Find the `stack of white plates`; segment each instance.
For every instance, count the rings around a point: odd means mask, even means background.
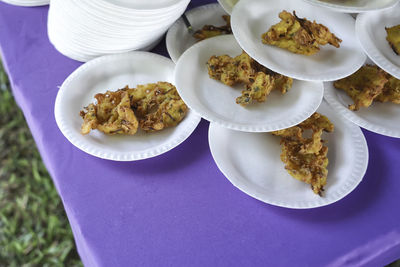
[[[148,50],[154,47],[162,37],[167,30],[184,12],[190,0],[84,0],[51,0],[48,21],[48,34],[51,42],[59,52],[73,59],[84,62],[103,55],[110,54],[121,53],[133,50]]]
[[[14,5],[23,6],[37,6],[48,5],[50,1],[51,0],[0,0],[1,1]]]

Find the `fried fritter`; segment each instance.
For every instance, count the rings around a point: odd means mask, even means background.
[[[138,121],[132,109],[131,110],[130,99],[128,93],[122,90],[115,92],[108,91],[104,94],[96,94],[95,97],[97,101],[97,104],[91,104],[85,108],[86,112],[81,110],[80,114],[84,121],[81,128],[81,133],[84,135],[88,134],[92,129],[97,129],[102,132],[109,135],[122,134],[134,135],[137,131],[138,127]]]
[[[108,135],[121,134],[135,135],[139,127],[148,132],[157,131],[179,124],[187,113],[188,108],[178,94],[176,88],[172,84],[165,82],[159,82],[145,85],[140,85],[132,89],[127,86],[115,92],[108,91],[104,94],[96,94],[95,97],[98,103],[88,105],[80,114],[84,121],[80,132],[84,135],[88,134],[92,129],[96,129]]]
[[[400,25],[399,25],[388,28],[386,26],[385,28],[387,33],[387,37],[386,38],[393,50],[397,55],[400,55]]]
[[[279,90],[283,95],[292,87],[293,79],[274,72],[261,65],[253,59],[246,53],[242,51],[242,54],[233,58],[227,55],[217,56],[212,56],[207,63],[208,71],[210,77],[220,81],[229,86],[232,86],[238,84],[244,84],[247,88],[242,91],[242,95],[236,99],[236,103],[241,105],[246,106],[254,101],[260,102],[264,102],[269,94],[273,90]]]
[[[344,90],[353,100],[355,104],[349,105],[349,109],[355,111],[362,107],[369,107],[372,103],[375,98],[383,92],[384,87],[388,80],[385,72],[376,66],[366,65],[361,68],[355,73],[343,79],[334,82],[334,87],[338,89]]]
[[[314,193],[322,196],[323,188],[326,184],[328,172],[327,168],[329,161],[327,157],[328,147],[324,146],[324,142],[321,138],[322,132],[333,132],[334,126],[327,117],[315,112],[312,116],[303,122],[296,126],[283,130],[272,132],[272,134],[281,137],[282,152],[281,159],[285,164],[285,168],[291,176],[310,185]],[[312,138],[307,138],[303,137],[304,132],[308,130],[312,130]]]
[[[223,56],[213,56],[208,60],[207,65],[208,69],[208,73],[210,77],[216,80],[218,80],[225,84],[229,86],[233,86],[236,82],[237,76],[237,68],[234,63],[234,61],[230,56],[226,55],[221,55]]]
[[[180,97],[175,86],[167,82],[159,82],[145,85],[138,85],[137,88],[131,89],[127,89],[130,99],[131,106],[139,120],[140,128],[148,132],[157,131],[176,125],[183,120],[187,113],[188,109],[186,105]]]
[[[312,55],[316,53],[320,50],[320,45],[330,44],[338,48],[340,47],[342,40],[337,37],[324,25],[309,21],[305,18],[301,19],[297,17],[295,11],[293,11],[293,15],[285,10],[279,14],[280,22],[272,26],[266,33],[262,34],[262,43],[277,46],[281,48],[286,49],[294,53],[308,55]]]
[[[388,81],[385,85],[383,91],[380,95],[377,96],[375,100],[381,102],[391,102],[396,104],[400,104],[400,80],[394,77],[389,74],[387,74]]]
[[[201,30],[197,30],[193,35],[193,37],[197,39],[199,41],[207,39],[213,37],[221,35],[230,34],[232,34],[232,31],[230,21],[230,16],[228,15],[223,15],[222,17],[223,19],[226,23],[226,25],[222,26],[205,25]]]
[[[246,106],[252,102],[253,101],[261,102],[265,102],[267,97],[274,88],[274,82],[273,77],[262,72],[258,72],[256,75],[253,83],[246,85],[246,89],[242,91],[242,96],[241,96],[236,99],[236,103],[241,105],[242,106]]]

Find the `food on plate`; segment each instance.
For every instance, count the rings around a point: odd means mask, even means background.
[[[280,22],[272,26],[266,33],[262,34],[262,43],[271,45],[286,49],[294,53],[306,55],[312,55],[316,53],[320,50],[320,45],[324,45],[329,44],[339,49],[342,40],[337,37],[324,25],[309,21],[306,19],[297,17],[296,12],[290,13],[285,10],[279,14]]]
[[[87,111],[81,111],[80,114],[84,121],[81,128],[81,133],[84,135],[88,134],[92,129],[97,129],[102,132],[109,135],[122,134],[134,135],[137,131],[138,127],[138,121],[131,107],[129,94],[123,90],[119,90],[115,92],[108,91],[104,94],[96,94],[95,97],[97,101],[97,104],[90,104],[84,108]]]
[[[213,37],[221,35],[230,34],[232,34],[232,31],[230,21],[230,16],[228,15],[223,15],[222,17],[223,19],[226,23],[226,25],[222,26],[205,25],[201,30],[196,30],[198,31],[194,32],[193,37],[200,41],[203,40]]]
[[[320,138],[323,132],[333,132],[334,126],[327,117],[315,112],[311,117],[296,126],[286,129],[272,132],[272,134],[281,137],[282,152],[281,159],[285,164],[285,168],[291,176],[310,185],[314,193],[321,196],[327,181],[328,172],[327,168],[329,161],[327,156],[328,152],[328,148],[325,144],[326,142]],[[312,131],[311,137],[305,137],[308,131]]]
[[[133,89],[126,88],[130,98],[132,108],[139,120],[140,128],[149,132],[161,130],[168,127],[175,126],[185,117],[188,110],[186,105],[181,98],[178,93],[175,86],[167,82],[159,82],[145,85],[139,85]]]
[[[400,55],[400,25],[399,25],[388,28],[386,26],[385,28],[387,33],[387,37],[386,38],[393,50],[397,55]]]
[[[400,104],[400,80],[394,77],[389,74],[387,74],[388,81],[385,85],[382,93],[376,97],[378,98],[374,99],[379,102],[391,102],[396,104]]]
[[[400,104],[400,80],[385,72],[377,66],[367,64],[359,69],[357,72],[343,79],[334,82],[334,87],[345,91],[353,100],[355,104],[349,105],[349,109],[355,111],[359,110],[362,107],[369,107],[374,101],[383,102],[390,102]]]
[[[144,85],[139,85],[135,88],[126,87],[115,92],[108,91],[103,94],[95,94],[96,104],[90,104],[81,111],[80,114],[84,121],[81,128],[81,132],[84,136],[92,130],[96,129],[108,135],[123,134],[134,135],[137,131],[139,127],[143,130],[147,132],[159,131],[168,127],[176,126],[186,115],[188,109],[179,95],[174,85],[166,82],[160,82]]]
[[[262,72],[258,72],[254,78],[254,82],[250,84],[246,85],[246,89],[242,91],[242,96],[241,96],[236,99],[236,103],[245,106],[253,101],[261,102],[265,102],[267,97],[274,88],[274,82],[273,77],[269,75]]]
[[[209,77],[219,81],[231,87],[237,84],[245,84],[246,89],[242,91],[242,95],[236,99],[236,103],[241,105],[246,106],[254,101],[261,102],[265,102],[268,96],[272,90],[277,90],[284,94],[292,87],[293,79],[276,73],[259,64],[246,53],[242,51],[242,54],[233,58],[228,55],[216,56],[215,55],[210,58],[207,63]]]

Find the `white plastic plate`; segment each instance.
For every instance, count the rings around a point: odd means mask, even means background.
[[[279,1],[269,0],[242,0],[235,6],[232,16],[232,30],[240,46],[251,56],[265,66],[277,72],[300,80],[325,81],[336,80],[347,76],[355,72],[362,65],[366,58],[362,48],[355,34],[355,22],[351,15],[334,12],[328,9],[313,6],[302,1],[294,0],[283,0]],[[279,13],[284,10],[290,12],[295,11],[298,16],[325,25],[337,36],[343,40],[339,49],[329,45],[322,46],[320,51],[316,54],[310,56],[295,54],[287,50],[274,46],[262,43],[262,34],[268,31],[270,27],[280,21]]]
[[[280,158],[281,151],[280,138],[267,133],[247,133],[229,130],[214,124],[210,124],[209,135],[209,142],[212,155],[221,172],[229,179],[231,183],[245,193],[261,201],[274,205],[287,208],[302,209],[315,208],[331,204],[343,198],[356,188],[361,181],[366,171],[368,163],[368,150],[366,141],[359,127],[341,117],[324,102],[317,111],[322,114],[326,115],[335,126],[334,133],[323,133],[323,139],[327,141],[329,161],[327,183],[322,197],[315,194],[309,185],[295,179],[285,170],[284,165]]]
[[[138,85],[162,81],[174,83],[173,76],[174,64],[170,59],[148,52],[132,52],[128,53],[106,56],[95,59],[81,66],[65,80],[58,93],[55,105],[55,116],[57,124],[64,136],[75,146],[87,153],[100,158],[118,161],[133,161],[157,156],[177,146],[189,137],[200,121],[199,117],[190,110],[185,118],[178,126],[169,128],[160,132],[152,133],[146,133],[140,130],[136,135],[130,136],[123,135],[117,136],[108,136],[96,130],[85,136],[81,135],[80,131],[83,120],[79,115],[80,109],[95,101],[94,97],[95,93],[102,93],[108,90],[114,91],[127,85],[132,88]]]
[[[319,106],[323,97],[323,86],[321,82],[308,82],[295,80],[292,87],[289,92],[284,95],[277,91],[273,91],[264,103],[253,103],[244,108],[236,103],[236,98],[241,95],[241,91],[246,87],[243,85],[239,85],[232,87],[225,85],[219,81],[210,78],[206,64],[210,57],[214,55],[222,55],[227,54],[232,57],[239,55],[243,52],[232,35],[224,35],[205,40],[194,45],[190,48],[179,58],[175,71],[175,80],[180,95],[187,105],[193,110],[207,120],[228,128],[235,130],[251,132],[267,132],[286,128],[297,124],[309,117]]]
[[[361,44],[368,55],[376,64],[387,72],[400,79],[400,55],[396,55],[386,39],[387,33],[384,27],[392,27],[400,24],[400,3],[393,8],[382,11],[371,12],[360,14],[358,15],[356,23],[356,32]]]

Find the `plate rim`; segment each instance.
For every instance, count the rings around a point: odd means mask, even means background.
[[[60,131],[71,144],[82,151],[90,155],[100,158],[115,161],[134,161],[148,159],[160,155],[169,151],[176,147],[186,140],[194,131],[200,122],[201,118],[192,111],[189,111],[185,118],[189,120],[189,127],[184,128],[177,138],[174,139],[167,143],[162,143],[154,148],[139,152],[127,152],[123,153],[109,152],[105,152],[98,148],[85,145],[85,142],[79,141],[74,137],[73,130],[68,128],[65,124],[66,118],[62,116],[63,112],[60,109],[60,105],[63,95],[66,91],[66,87],[78,76],[87,71],[93,66],[100,64],[105,61],[114,60],[121,58],[125,59],[128,57],[134,57],[138,55],[152,57],[160,60],[167,61],[173,64],[172,60],[160,55],[143,51],[134,51],[126,53],[108,55],[96,58],[80,66],[76,69],[64,80],[57,93],[54,106],[54,116],[58,127]]]
[[[209,131],[209,147],[214,161],[220,171],[231,184],[244,193],[258,200],[267,204],[283,208],[296,209],[301,210],[318,208],[330,205],[343,199],[355,190],[362,181],[366,173],[369,162],[369,150],[366,139],[360,128],[356,125],[339,116],[338,117],[349,127],[351,127],[351,137],[354,141],[355,153],[357,155],[363,155],[356,159],[355,164],[353,164],[359,168],[353,168],[351,173],[348,179],[342,187],[340,188],[341,194],[339,194],[339,190],[326,201],[322,201],[326,196],[322,197],[315,201],[302,201],[301,204],[294,204],[289,202],[279,201],[275,201],[260,194],[243,183],[240,178],[231,178],[221,166],[221,164],[216,158],[211,133],[215,127],[221,127],[218,125],[210,122]],[[334,111],[324,100],[323,105],[327,105],[334,113]]]

